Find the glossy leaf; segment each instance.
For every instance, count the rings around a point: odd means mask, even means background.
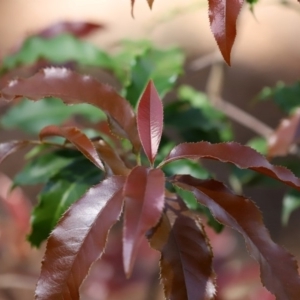
[[[163,128],[163,106],[155,87],[152,81],[150,81],[147,86],[145,90],[139,103],[137,114],[137,122],[138,130],[141,142],[145,153],[149,160],[152,165],[156,157],[162,134]]]
[[[1,90],[1,96],[8,100],[12,100],[21,97],[26,97],[34,101],[47,97],[59,97],[67,104],[89,103],[99,108],[105,112],[108,117],[111,127],[115,134],[129,139],[137,152],[140,148],[140,144],[138,137],[134,113],[128,102],[120,96],[110,87],[99,82],[89,76],[81,75],[63,68],[48,68],[39,72],[33,76],[27,79],[21,79],[12,81],[8,86]]]
[[[300,179],[296,177],[293,173],[284,167],[279,166],[275,166],[269,163],[266,158],[251,148],[246,146],[243,146],[235,142],[213,144],[206,142],[199,142],[197,143],[186,143],[180,144],[174,148],[167,157],[165,161],[162,162],[160,166],[162,166],[172,161],[184,158],[194,159],[205,158],[216,160],[227,163],[231,163],[242,169],[249,169],[278,180],[288,185],[300,190]]]
[[[158,169],[147,169],[141,166],[137,166],[131,172],[128,177],[124,187],[125,205],[124,221],[123,242],[123,259],[125,272],[128,277],[131,273],[134,262],[137,255],[139,245],[146,232],[157,224],[161,216],[164,205],[164,197],[165,181],[163,172]]]
[[[122,189],[125,178],[120,176],[115,176],[105,180],[92,188],[64,214],[57,226],[51,234],[48,240],[46,253],[42,265],[41,274],[37,284],[36,295],[36,300],[58,300],[56,299],[74,300],[79,299],[79,287],[86,276],[93,262],[99,258],[104,250],[108,233],[112,225],[117,221],[121,214],[123,202]]]
[[[2,143],[0,145],[0,163],[1,163],[9,156],[15,152],[21,149],[29,144],[30,142],[25,140],[21,141],[13,141]]]
[[[96,166],[100,169],[104,170],[104,167],[92,142],[82,131],[75,127],[60,127],[53,125],[51,125],[46,127],[41,131],[39,135],[41,140],[42,140],[48,137],[59,136],[64,138],[74,145],[78,150]]]
[[[261,214],[259,210],[252,201],[243,197],[233,194],[223,183],[213,180],[202,180],[196,179],[188,175],[174,176],[173,183],[184,189],[192,192],[200,203],[208,207],[214,216],[219,222],[236,230],[242,234],[246,241],[248,252],[260,263],[261,275],[261,279],[264,286],[277,297],[277,300],[298,300],[300,293],[300,281],[295,258],[285,250],[272,241],[268,232],[263,223]]]
[[[34,36],[38,36],[46,38],[50,38],[66,33],[72,34],[74,36],[79,37],[83,37],[88,35],[97,30],[102,30],[106,27],[102,24],[98,24],[89,22],[76,21],[68,22],[70,21],[66,21],[62,22],[58,22],[34,34]]]
[[[298,109],[288,118],[282,120],[277,128],[270,137],[268,141],[268,153],[267,153],[269,157],[278,156],[283,156],[287,155],[292,145],[293,144],[299,142],[300,134],[300,109]]]
[[[105,52],[97,48],[97,47],[68,34],[62,34],[49,39],[37,36],[29,37],[23,44],[17,53],[11,55],[4,58],[1,65],[0,74],[4,73],[21,65],[30,65],[42,59],[44,59],[53,63],[63,63],[73,61],[79,64],[84,65],[96,66],[104,68],[114,68],[114,64],[109,55]]]
[[[149,240],[152,247],[161,252],[161,258],[160,263],[161,273],[160,277],[163,285],[166,299],[179,300],[204,300],[213,299],[215,291],[215,286],[213,281],[214,275],[212,268],[212,254],[210,246],[207,243],[207,238],[200,221],[189,213],[187,216],[181,213],[175,216],[168,211],[164,214]]]
[[[285,194],[283,200],[283,206],[281,220],[282,220],[282,224],[286,226],[287,225],[291,214],[296,210],[300,208],[300,193],[297,191],[292,190]]]
[[[2,126],[6,128],[17,128],[28,133],[36,135],[46,126],[54,124],[58,126],[62,124],[73,116],[82,116],[89,121],[94,123],[105,119],[105,115],[100,110],[96,110],[94,106],[87,104],[78,104],[70,106],[66,106],[60,99],[55,98],[47,99],[43,99],[36,103],[26,99],[23,99],[10,108],[0,120]]]
[[[47,153],[43,153],[37,157],[33,157],[25,166],[15,177],[13,181],[14,185],[20,186],[25,185],[33,185],[41,183],[45,183],[53,176],[60,172],[60,170],[78,159],[82,159],[83,157],[81,153],[75,150],[67,149],[60,149]]]
[[[213,33],[224,59],[229,66],[232,63],[230,58],[231,54],[231,50],[235,40],[236,34],[236,22],[244,1],[242,0],[209,0],[209,17],[211,29]]]
[[[173,88],[178,77],[183,71],[184,55],[182,51],[176,48],[172,48],[165,50],[158,50],[151,47],[144,49],[146,50],[135,57],[131,63],[130,75],[127,83],[125,89],[124,97],[135,107],[150,79],[151,81],[152,79],[161,98]]]

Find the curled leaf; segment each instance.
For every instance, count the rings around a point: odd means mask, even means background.
[[[138,106],[137,117],[137,122],[138,130],[141,142],[146,155],[151,163],[153,165],[157,153],[161,138],[162,134],[163,126],[163,106],[158,94],[152,81],[150,81],[147,86],[142,96]]]
[[[131,273],[134,262],[137,255],[138,248],[146,232],[157,224],[161,216],[164,205],[164,196],[165,182],[164,173],[159,169],[151,169],[149,170],[141,166],[136,166],[128,176],[124,189],[125,203],[124,223],[123,240],[123,259],[125,272],[128,277]]]
[[[285,250],[272,241],[268,232],[263,223],[261,213],[252,201],[243,197],[233,194],[223,183],[213,180],[202,180],[194,178],[188,175],[180,175],[173,178],[173,183],[181,188],[191,191],[199,202],[209,208],[214,216],[219,222],[236,230],[242,234],[246,242],[248,250],[253,257],[259,262],[261,271],[261,279],[264,286],[277,297],[277,300],[295,300],[299,299],[300,291],[300,280],[297,268],[297,263],[294,257]]]
[[[36,295],[36,300],[55,300],[59,299],[70,300],[79,300],[79,287],[86,276],[92,263],[100,257],[103,252],[106,242],[108,233],[113,224],[119,219],[122,209],[123,202],[122,189],[125,179],[123,176],[115,176],[107,179],[92,188],[63,215],[58,224],[48,239],[47,248],[42,265],[41,274],[37,284]]]
[[[80,152],[100,169],[104,170],[104,167],[92,142],[82,131],[75,127],[59,127],[54,125],[50,125],[41,130],[39,135],[41,140],[47,137],[55,136],[59,136],[65,138],[77,148]]]
[[[288,185],[300,190],[300,179],[295,176],[292,172],[284,167],[279,166],[275,166],[269,163],[266,158],[253,149],[249,147],[241,145],[235,142],[212,144],[208,142],[200,142],[196,143],[186,143],[180,144],[172,149],[166,159],[159,165],[162,166],[172,161],[185,158],[193,159],[206,158],[234,164],[241,169],[249,169],[278,180]]]
[[[46,97],[54,97],[61,98],[65,104],[89,103],[99,108],[105,112],[108,117],[108,120],[114,133],[122,137],[128,138],[137,152],[140,148],[140,142],[138,138],[135,116],[133,111],[128,102],[110,87],[101,83],[87,75],[81,75],[63,68],[47,68],[26,79],[21,79],[12,81],[0,91],[0,96],[7,100],[12,100],[17,98],[24,97],[36,101]]]
[[[235,40],[236,36],[236,22],[244,1],[242,0],[209,0],[209,14],[210,26],[224,59],[229,66],[231,64],[230,60],[231,50]]]

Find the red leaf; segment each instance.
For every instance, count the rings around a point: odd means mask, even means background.
[[[279,156],[283,156],[288,154],[290,148],[293,143],[299,142],[300,132],[300,110],[299,108],[292,116],[288,118],[281,121],[279,126],[271,136],[268,141],[268,157]]]
[[[136,166],[129,175],[126,183],[124,187],[125,204],[124,223],[123,246],[123,253],[124,269],[127,276],[130,276],[137,253],[138,248],[143,237],[147,231],[156,225],[160,218],[164,205],[164,196],[165,182],[164,173],[159,169],[147,169],[141,166]]]
[[[41,140],[47,137],[55,136],[59,136],[65,138],[77,148],[80,152],[100,169],[104,170],[104,167],[92,142],[85,134],[75,127],[59,127],[54,125],[50,125],[42,129],[39,134]]]
[[[54,37],[60,34],[67,33],[69,33],[75,36],[79,37],[83,37],[88,35],[97,30],[103,29],[106,27],[102,24],[90,23],[88,22],[74,21],[72,22],[59,22],[50,26],[35,34],[33,35],[38,36],[40,36],[45,38],[49,38]]]
[[[161,252],[161,259],[160,263],[161,271],[161,280],[163,284],[166,299],[179,300],[190,300],[194,299],[201,300],[213,299],[215,293],[214,274],[212,267],[212,252],[210,247],[207,243],[207,238],[200,220],[194,215],[188,211],[176,213],[176,215],[167,209],[167,213],[163,215],[160,222],[154,231],[153,235],[149,238],[151,247]]]
[[[152,165],[157,153],[162,134],[163,126],[163,106],[158,94],[152,81],[150,81],[147,86],[143,94],[139,103],[137,114],[137,118],[138,130],[141,141],[144,151]]]
[[[193,193],[198,202],[208,207],[214,216],[219,222],[236,230],[244,236],[248,250],[253,257],[260,263],[261,273],[261,280],[265,287],[275,294],[278,300],[295,300],[299,299],[300,291],[300,279],[298,274],[297,265],[295,258],[285,250],[272,241],[268,232],[263,223],[261,214],[259,210],[252,201],[241,196],[234,195],[224,184],[214,180],[200,180],[187,175],[179,175],[174,177],[173,183],[180,187]]]
[[[10,155],[17,151],[26,146],[31,142],[27,141],[24,141],[24,140],[22,141],[12,141],[0,144],[0,163],[1,163]]]
[[[242,0],[209,0],[209,17],[211,29],[213,33],[224,59],[230,66],[230,56],[232,47],[236,37],[236,22],[244,1]]]
[[[73,204],[60,220],[57,226],[51,234],[48,240],[46,253],[43,261],[41,273],[36,290],[36,300],[55,300],[59,299],[70,300],[75,300],[79,299],[79,287],[86,276],[92,263],[100,257],[103,252],[106,242],[108,233],[113,224],[119,219],[122,209],[123,201],[122,188],[126,178],[118,175],[107,179],[90,189],[80,200]]]
[[[283,182],[288,185],[300,190],[300,179],[296,177],[293,173],[284,167],[279,166],[275,166],[269,163],[266,158],[250,147],[243,146],[235,142],[212,144],[208,142],[200,142],[196,143],[184,143],[174,147],[165,160],[161,163],[160,167],[172,161],[185,158],[192,159],[206,158],[234,164],[241,169],[250,169],[268,176]]]
[[[135,151],[139,151],[140,147],[140,142],[138,136],[136,124],[135,115],[129,103],[110,87],[101,83],[87,75],[81,75],[63,68],[47,68],[26,79],[22,79],[11,81],[6,87],[1,90],[0,95],[7,100],[11,100],[22,97],[25,97],[35,101],[47,97],[56,97],[60,98],[67,104],[89,103],[101,109],[107,114],[110,125],[115,134],[129,139],[134,147]]]

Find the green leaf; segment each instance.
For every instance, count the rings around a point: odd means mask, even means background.
[[[159,94],[160,98],[164,97],[166,93],[172,89],[178,77],[178,75],[182,73],[183,68],[184,56],[182,51],[176,48],[174,48],[167,50],[158,50],[152,48],[137,56],[133,64],[130,74],[129,84],[125,88],[124,97],[135,107],[149,80],[152,79]]]
[[[114,68],[114,63],[108,54],[95,46],[79,39],[69,34],[63,34],[50,38],[45,38],[34,36],[28,38],[23,44],[18,52],[5,58],[2,62],[2,67],[0,70],[0,74],[12,69],[20,65],[26,65],[35,63],[40,59],[46,59],[53,63],[61,63],[69,61],[74,61],[82,65],[88,65],[112,69]]]
[[[288,221],[292,212],[293,212],[300,207],[300,192],[298,191],[292,190],[285,194],[285,195],[283,199],[283,204],[282,219],[282,223],[285,227],[288,223]]]
[[[177,194],[182,198],[189,209],[196,211],[199,213],[204,214],[207,218],[207,224],[212,228],[216,231],[214,232],[220,233],[223,229],[224,226],[217,221],[215,219],[212,215],[209,209],[203,205],[200,204],[196,199],[192,192],[187,191],[180,188],[176,186],[174,186]]]
[[[170,127],[171,129],[175,129],[183,141],[194,142],[201,140],[206,140],[212,142],[217,142],[231,140],[233,135],[230,124],[225,115],[213,108],[209,101],[204,93],[198,92],[188,86],[181,86],[178,91],[179,100],[170,104],[165,106],[165,113],[164,118],[166,127]]]
[[[71,163],[76,159],[84,159],[81,153],[74,150],[62,149],[48,153],[44,153],[34,158],[26,164],[22,171],[17,174],[14,179],[14,186],[19,185],[17,186],[28,185],[33,185],[42,183],[46,183],[50,178],[58,173],[65,167]]]
[[[210,173],[203,167],[197,162],[185,159],[181,160],[180,160],[172,162],[171,163],[164,166],[163,169],[167,176],[170,176],[178,174],[189,174],[194,177],[201,179],[207,179],[211,177]]]
[[[271,98],[283,111],[289,114],[293,113],[294,110],[300,106],[300,81],[296,81],[293,85],[287,85],[282,82],[278,82],[276,86],[272,88],[270,87],[265,87],[258,96],[256,100],[267,100]]]
[[[46,185],[39,195],[39,202],[32,214],[31,225],[32,223],[32,230],[28,237],[29,242],[34,246],[39,247],[42,242],[47,238],[59,219],[69,206],[81,197],[89,187],[96,184],[100,181],[102,174],[99,169],[86,159],[81,156],[70,164],[62,169],[48,181]]]
[[[256,137],[248,141],[246,145],[249,146],[264,155],[266,155],[267,154],[268,148],[267,142],[265,138],[260,137]]]
[[[91,105],[87,104],[78,104],[71,106],[66,106],[60,99],[54,98],[47,98],[35,103],[26,99],[21,100],[20,102],[8,110],[1,120],[1,125],[6,128],[17,128],[30,134],[36,135],[45,127],[53,124],[60,125],[70,118],[75,115],[79,115],[94,123],[105,119],[105,114]]]

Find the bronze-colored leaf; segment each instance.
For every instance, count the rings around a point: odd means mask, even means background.
[[[89,76],[85,75],[80,75],[64,68],[56,68],[52,67],[40,71],[33,76],[26,79],[20,79],[11,81],[8,85],[1,90],[0,95],[7,100],[12,100],[17,98],[24,97],[36,101],[46,97],[54,97],[61,98],[67,104],[89,103],[101,109],[107,114],[109,122],[114,133],[119,136],[128,138],[131,142],[136,152],[140,150],[140,142],[138,136],[135,115],[128,101],[123,98],[109,86],[101,83]]]
[[[87,158],[100,169],[104,170],[104,167],[92,142],[82,131],[75,127],[60,127],[53,125],[49,125],[51,126],[47,126],[41,130],[39,135],[41,140],[42,140],[48,137],[58,136],[62,137],[66,139],[71,143]]]
[[[109,176],[114,175],[122,175],[126,176],[130,173],[130,169],[127,168],[123,161],[111,146],[107,144],[104,140],[100,140],[94,143],[95,147],[98,152],[100,159],[103,161],[106,172]]]
[[[289,151],[292,144],[299,142],[300,134],[300,109],[297,109],[294,114],[290,117],[282,120],[277,128],[268,140],[268,156],[270,157],[279,156],[283,156],[287,155]]]
[[[92,188],[65,213],[48,239],[47,248],[42,265],[41,274],[37,284],[36,295],[37,300],[79,300],[79,288],[87,274],[92,263],[100,257],[104,250],[108,233],[111,227],[119,218],[122,210],[123,202],[122,188],[126,178],[122,176],[115,176],[107,179]]]
[[[31,142],[29,141],[24,140],[20,141],[13,141],[2,143],[0,145],[0,163],[1,163],[10,155],[26,146]]]
[[[158,166],[161,167],[170,162],[175,160],[187,158],[188,159],[195,159],[204,158],[216,160],[227,163],[231,163],[242,169],[249,169],[278,180],[288,185],[300,190],[300,179],[295,176],[291,171],[284,167],[279,166],[275,166],[269,163],[266,158],[253,149],[249,147],[238,144],[240,143],[233,142],[214,144],[207,142],[199,142],[195,143],[183,143],[173,148],[165,160]]]
[[[136,166],[128,176],[124,189],[125,203],[124,221],[123,242],[123,253],[124,269],[127,276],[130,276],[135,259],[137,254],[138,248],[147,231],[156,225],[160,219],[164,204],[164,198],[165,182],[164,173],[159,169],[150,169],[140,166]]]
[[[242,0],[209,0],[209,17],[211,29],[213,33],[218,45],[221,52],[224,58],[228,65],[230,65],[230,61],[231,51],[236,35],[236,22],[244,1]]]
[[[138,105],[137,116],[137,121],[138,131],[143,148],[146,155],[151,164],[153,164],[156,157],[162,134],[163,128],[163,106],[153,82],[149,81],[147,85],[145,90],[142,95],[140,101]]]
[[[163,215],[159,223],[156,227],[152,235],[149,239],[151,247],[161,252],[160,269],[161,267],[161,280],[164,286],[164,290],[166,299],[179,300],[205,300],[214,299],[215,292],[214,275],[212,267],[212,252],[202,225],[198,217],[187,211],[174,214],[168,209]]]
[[[260,263],[261,279],[264,286],[277,297],[277,300],[298,300],[300,293],[300,280],[297,267],[297,263],[294,257],[271,240],[269,233],[265,227],[259,210],[252,201],[242,196],[238,196],[232,193],[223,183],[213,180],[202,180],[194,178],[188,175],[178,175],[173,178],[173,183],[178,186],[193,193],[198,202],[208,207],[211,211],[217,221],[234,229],[242,234],[246,242],[250,255]]]

